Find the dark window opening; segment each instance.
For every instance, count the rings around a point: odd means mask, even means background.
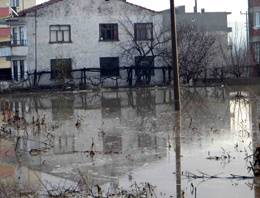
[[[12,73],[11,68],[6,68],[8,69],[0,69],[0,80],[12,80]]]
[[[148,72],[149,74],[154,75],[154,58],[151,56],[147,56],[141,57],[143,56],[138,56],[136,57],[135,57],[136,73],[136,75],[142,75]]]
[[[14,81],[18,81],[18,61],[13,61],[13,69]]]
[[[23,81],[24,79],[24,71],[25,73],[24,66],[24,62],[22,59],[20,62],[20,77]]]
[[[134,24],[134,30],[135,30],[134,32],[135,40],[152,40],[153,36],[153,24],[151,23],[138,23]]]
[[[118,24],[100,24],[100,35],[99,40],[102,41],[118,41]]]
[[[104,58],[100,58],[100,74],[102,77],[111,76],[119,76],[119,58],[117,57],[102,57]]]
[[[17,44],[18,42],[18,34],[16,26],[14,29],[13,27],[13,33],[12,38],[13,36],[12,41],[13,39],[13,44]]]
[[[60,76],[62,76],[66,78],[71,78],[72,63],[71,59],[51,59],[51,79],[55,79]]]

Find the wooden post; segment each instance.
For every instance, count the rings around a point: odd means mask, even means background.
[[[180,95],[179,76],[179,71],[178,60],[177,41],[176,21],[175,16],[175,11],[174,0],[170,0],[171,21],[171,27],[172,53],[173,74],[174,79],[174,94],[175,106],[175,110],[180,110]]]

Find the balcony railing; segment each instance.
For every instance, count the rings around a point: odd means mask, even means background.
[[[10,45],[8,46],[1,46],[0,49],[0,57],[8,57],[12,55],[10,54],[12,54]]]
[[[11,45],[11,41],[2,41],[4,42],[0,42],[0,47],[10,47]]]
[[[12,39],[11,42],[11,46],[27,46],[27,40],[16,40]]]
[[[27,46],[28,41],[26,40],[12,40],[10,41],[6,41],[0,42],[0,47],[4,47],[19,46]]]

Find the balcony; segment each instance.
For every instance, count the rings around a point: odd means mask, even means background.
[[[6,41],[4,42],[0,42],[0,57],[6,57],[11,56],[11,43],[10,41]]]
[[[27,40],[11,40],[13,41],[0,42],[0,57],[10,57],[14,56],[25,57],[28,55],[28,51]]]
[[[24,46],[20,45],[13,45],[12,48],[12,56],[27,56],[28,54],[28,46],[22,45]]]
[[[12,39],[11,42],[11,46],[16,46],[14,47],[19,46],[27,46],[27,40],[16,40]]]

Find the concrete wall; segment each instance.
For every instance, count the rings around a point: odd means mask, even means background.
[[[232,14],[229,12],[217,12],[187,13],[185,11],[185,7],[183,6],[179,6],[181,7],[176,7],[176,19],[177,23],[182,23],[184,22],[190,24],[194,24],[209,32],[213,31],[224,32],[230,32],[233,30],[232,29],[228,27],[227,19],[227,15]],[[164,23],[166,27],[170,27],[170,10],[166,10],[161,12],[163,14],[164,18]]]

